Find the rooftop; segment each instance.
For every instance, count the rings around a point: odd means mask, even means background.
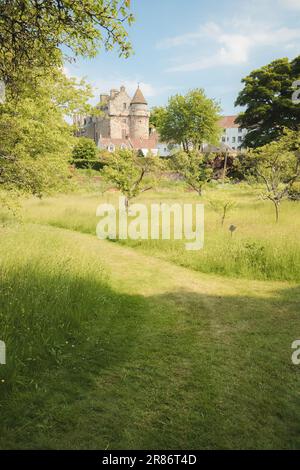
[[[230,116],[224,116],[219,120],[220,127],[225,128],[237,128],[241,127],[234,121],[236,120],[238,116],[236,115],[232,115]]]
[[[138,87],[133,98],[131,102],[131,104],[143,104],[147,105],[147,102],[144,97],[143,94],[138,85]]]

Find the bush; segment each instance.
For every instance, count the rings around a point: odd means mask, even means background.
[[[72,154],[72,162],[76,168],[89,168],[93,169],[98,170],[100,169],[100,165],[98,156],[98,149],[94,141],[91,139],[83,137],[79,137],[78,141],[73,149]]]
[[[300,182],[295,182],[288,192],[288,197],[290,200],[299,201],[300,201]]]

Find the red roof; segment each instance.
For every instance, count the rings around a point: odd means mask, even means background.
[[[158,143],[158,138],[157,134],[153,134],[147,139],[137,138],[135,139],[131,138],[127,139],[131,142],[133,148],[135,149],[139,149],[143,148],[152,149],[156,148]]]
[[[225,128],[239,128],[239,126],[235,121],[238,116],[237,115],[233,115],[231,116],[224,116],[220,119],[219,123],[220,127]]]
[[[158,135],[154,132],[148,139],[136,138],[135,139],[131,138],[124,139],[118,138],[120,139],[114,138],[100,138],[100,145],[107,146],[107,147],[111,144],[115,145],[117,147],[121,147],[122,144],[128,148],[139,150],[140,149],[154,149],[157,147],[158,139]]]
[[[123,144],[124,144],[128,147],[130,147],[130,144],[129,139],[113,138],[102,138],[101,136],[100,140],[100,144],[103,145],[108,145],[112,144],[116,146],[120,146]]]
[[[132,99],[131,104],[143,104],[147,105],[147,103],[139,87],[138,85],[138,87],[133,98]]]

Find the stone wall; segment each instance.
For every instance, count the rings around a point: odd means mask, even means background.
[[[130,128],[130,137],[134,138],[138,138],[149,139],[149,113],[146,105],[142,104],[135,104],[131,105]]]
[[[99,141],[100,137],[115,139],[138,138],[149,139],[149,114],[147,105],[143,104],[131,104],[131,98],[126,92],[125,87],[121,87],[120,90],[111,90],[110,95],[100,95],[100,105],[104,114],[103,116],[92,118],[86,116],[86,123],[84,127],[84,136],[94,139],[97,145]]]

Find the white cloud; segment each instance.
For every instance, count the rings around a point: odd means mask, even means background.
[[[299,10],[300,12],[300,0],[279,0],[279,3],[280,5],[289,9],[295,10]]]
[[[157,49],[166,49],[178,46],[188,45],[192,45],[196,43],[199,38],[203,37],[203,32],[200,30],[199,32],[189,33],[184,34],[173,37],[163,39],[156,44]]]
[[[128,93],[131,97],[135,92],[137,88],[138,83],[142,91],[145,96],[150,98],[158,96],[175,88],[172,86],[163,86],[157,87],[147,82],[140,81],[139,79],[123,78],[110,78],[108,79],[98,79],[92,84],[96,91],[100,93],[109,92],[109,90],[113,88],[118,89],[123,85]]]
[[[97,104],[99,101],[99,95],[105,93],[109,93],[111,89],[120,89],[121,86],[125,86],[127,93],[131,96],[133,96],[139,84],[140,87],[146,99],[156,97],[165,93],[173,90],[178,89],[178,87],[170,86],[155,86],[148,82],[144,82],[137,78],[123,78],[115,76],[116,77],[103,78],[105,79],[100,78],[95,80],[88,78],[77,73],[76,68],[73,74],[73,69],[65,66],[63,68],[65,74],[69,77],[73,77],[79,80],[83,78],[91,84],[94,94],[94,98],[90,100],[91,104]]]
[[[201,40],[209,40],[216,50],[209,56],[205,55],[199,56],[194,60],[174,65],[168,68],[167,71],[173,72],[201,70],[219,66],[244,64],[248,62],[252,51],[257,47],[274,46],[284,46],[292,44],[294,40],[300,40],[300,29],[286,28],[273,28],[268,25],[264,25],[252,24],[248,22],[241,22],[233,21],[230,27],[222,27],[215,23],[208,23],[195,33],[190,33],[172,38],[168,38],[165,42],[160,44],[160,47],[176,47],[180,45],[188,44],[188,41],[192,41],[195,46],[199,43],[201,46]]]

